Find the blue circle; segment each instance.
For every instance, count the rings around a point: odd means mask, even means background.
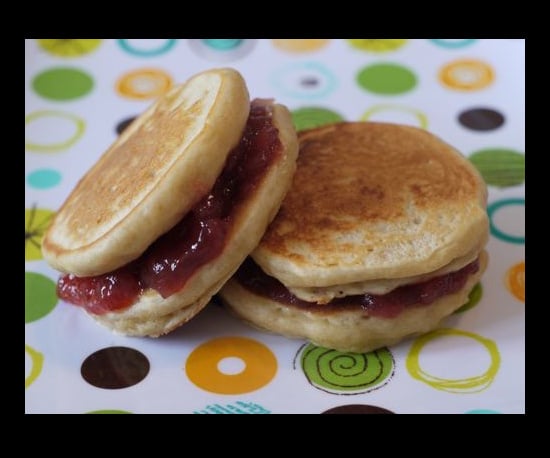
[[[463,39],[458,41],[447,39],[431,39],[430,41],[434,43],[439,46],[449,49],[456,49],[468,46],[472,44],[478,40],[476,39]]]
[[[214,49],[218,51],[228,51],[240,46],[243,41],[242,39],[203,39],[202,42],[209,47]]]
[[[516,236],[510,235],[504,232],[497,228],[493,221],[493,216],[496,211],[503,207],[513,205],[521,205],[525,206],[525,199],[521,198],[510,198],[497,201],[490,204],[487,209],[488,214],[490,223],[490,228],[491,234],[497,238],[506,242],[520,244],[525,244],[525,236]]]
[[[337,79],[327,67],[317,62],[304,62],[302,63],[293,63],[277,70],[273,74],[271,80],[273,85],[284,94],[291,97],[310,100],[324,97],[333,92],[337,85]]]
[[[219,62],[228,62],[241,59],[252,52],[259,40],[257,39],[190,39],[188,42],[192,50],[201,57],[202,57],[208,60]]]
[[[123,49],[130,54],[141,57],[151,57],[161,55],[169,51],[176,43],[177,39],[167,39],[165,43],[161,46],[155,49],[139,49],[134,47],[129,44],[127,39],[117,39],[118,43],[121,47]]]
[[[38,189],[46,189],[51,188],[55,186],[60,183],[61,179],[61,174],[57,170],[51,169],[38,169],[31,173],[27,177],[27,181],[31,187]]]
[[[467,414],[500,414],[500,412],[494,410],[488,409],[476,409],[472,410],[465,412]]]

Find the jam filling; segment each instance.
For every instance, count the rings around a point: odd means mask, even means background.
[[[58,281],[57,294],[63,300],[82,307],[95,314],[101,314],[130,307],[145,289],[152,288],[165,298],[181,290],[189,279],[202,266],[218,257],[225,248],[238,207],[244,203],[258,185],[270,166],[281,153],[282,149],[277,128],[273,125],[271,105],[261,100],[255,100],[251,102],[250,114],[240,143],[230,153],[222,171],[209,194],[203,197],[184,217],[177,225],[158,239],[136,260],[116,270],[102,275],[90,277],[80,277],[70,274],[62,276]]]
[[[380,295],[365,294],[361,295],[352,295],[334,299],[326,304],[305,301],[300,299],[289,291],[281,282],[265,273],[249,256],[236,273],[237,280],[243,287],[256,294],[284,304],[317,313],[333,313],[338,311],[362,309],[370,315],[386,318],[393,318],[409,307],[427,306],[442,296],[454,293],[463,288],[469,276],[479,270],[479,258],[459,270],[418,283],[399,287],[386,294]]]

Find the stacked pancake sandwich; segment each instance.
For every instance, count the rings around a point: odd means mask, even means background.
[[[487,188],[475,168],[456,150],[428,132],[417,128],[385,123],[340,123],[301,132],[298,136],[300,148],[296,173],[278,214],[271,224],[259,245],[220,292],[223,302],[236,314],[254,326],[290,337],[306,338],[318,345],[343,351],[364,352],[395,344],[405,338],[432,330],[447,316],[467,302],[469,293],[479,280],[487,265],[488,219],[486,213]]]
[[[258,243],[277,211],[289,187],[296,167],[297,140],[288,109],[270,100],[257,99],[250,101],[246,85],[241,75],[233,69],[214,69],[196,75],[161,97],[126,129],[79,182],[56,214],[43,240],[42,249],[44,257],[53,267],[65,273],[58,281],[57,294],[66,301],[80,306],[97,321],[119,334],[157,336],[171,331],[196,315],[234,272]]]

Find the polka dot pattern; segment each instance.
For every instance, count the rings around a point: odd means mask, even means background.
[[[502,188],[514,186],[522,184],[525,179],[525,156],[521,153],[515,150],[499,148],[490,148],[477,151],[473,153],[469,156],[470,161],[474,164],[485,180],[487,184]]]
[[[169,52],[176,44],[178,40],[172,39],[150,40],[137,40],[119,39],[118,43],[121,48],[132,56],[145,57],[157,57]],[[160,41],[160,43],[152,43],[150,42]],[[136,41],[141,42],[136,44]],[[145,41],[145,43],[140,43]]]
[[[461,91],[474,91],[483,89],[490,85],[494,79],[494,71],[490,65],[483,61],[468,59],[464,59],[450,62],[444,65],[439,72],[439,77],[443,85],[450,89]]]
[[[474,287],[470,293],[468,298],[468,302],[454,312],[454,314],[459,314],[464,312],[473,308],[478,304],[481,299],[483,295],[483,288],[481,283],[477,283]]]
[[[368,392],[381,387],[388,383],[394,372],[394,361],[392,353],[386,348],[363,354],[345,353],[309,344],[302,349],[299,357],[302,370],[311,385],[323,391],[336,394],[359,394]]]
[[[56,284],[50,278],[38,273],[32,272],[25,272],[25,323],[30,323],[39,320],[50,313],[54,308],[58,301],[56,294]]]
[[[25,117],[25,148],[29,151],[45,153],[52,153],[66,150],[75,145],[83,135],[85,131],[85,121],[77,115],[69,112],[58,110],[41,110],[32,112]],[[34,140],[37,136],[40,140]]]
[[[344,120],[340,114],[329,109],[318,107],[303,107],[292,111],[292,118],[295,128],[297,131],[309,129],[322,126],[328,124],[339,122]]]
[[[248,393],[260,389],[271,381],[277,372],[277,361],[270,349],[261,343],[251,339],[239,337],[228,337],[215,339],[207,342],[196,348],[186,361],[186,372],[190,380],[201,389],[211,392],[222,394],[239,394]],[[224,360],[229,358],[238,359],[238,370],[223,368]]]
[[[335,407],[320,413],[325,414],[392,414],[395,413],[391,411],[382,407],[374,406],[370,405],[354,404],[344,405]]]
[[[25,41],[25,411],[29,413],[134,414],[148,413],[241,414],[301,413],[348,414],[452,413],[464,414],[525,413],[525,377],[520,368],[525,366],[524,330],[525,294],[525,103],[524,40],[448,39],[113,39],[34,39]],[[159,339],[137,339],[116,335],[97,325],[79,309],[56,298],[57,272],[47,265],[41,254],[42,238],[50,220],[81,175],[154,99],[195,73],[216,66],[232,66],[242,71],[252,97],[270,97],[288,106],[297,131],[347,120],[401,123],[428,130],[452,144],[470,160],[488,184],[489,268],[464,304],[435,331],[368,354],[346,354],[253,329],[226,312],[216,299],[188,324]]]
[[[54,213],[50,210],[37,208],[35,206],[25,210],[25,261],[32,261],[42,259],[41,246],[43,236]]]
[[[63,101],[76,99],[84,96],[92,90],[94,82],[91,76],[83,71],[74,68],[60,67],[49,69],[39,74],[32,80],[32,87],[36,93],[45,98],[57,101]]]
[[[370,52],[381,53],[393,51],[398,49],[405,45],[407,41],[406,39],[350,39],[346,41],[348,41],[351,46],[357,49]]]
[[[66,58],[72,58],[84,56],[96,50],[101,43],[102,40],[96,39],[41,39],[37,41],[41,48],[48,53],[54,56]]]
[[[332,71],[325,66],[323,63],[311,62],[292,63],[276,70],[270,78],[275,89],[284,95],[298,100],[303,99],[311,100],[324,98],[331,94],[338,87],[338,82]]]
[[[220,63],[226,63],[241,60],[253,51],[258,40],[246,39],[194,39],[189,41],[191,49],[200,57],[209,61]]]
[[[444,48],[451,49],[458,49],[463,48],[469,46],[473,44],[478,40],[475,39],[431,39],[430,41],[439,46]]]
[[[129,126],[136,117],[137,116],[133,116],[126,118],[116,124],[115,131],[118,136],[119,135]]]
[[[411,125],[425,129],[428,128],[428,120],[426,115],[420,111],[410,107],[391,104],[382,104],[378,105],[374,105],[365,112],[361,118],[364,121],[390,122]]]
[[[120,77],[116,83],[116,91],[122,96],[131,99],[141,100],[146,99],[154,99],[168,91],[173,84],[171,76],[163,70],[154,68],[144,68],[131,71]]]
[[[25,390],[26,389],[31,386],[41,374],[44,360],[44,357],[42,353],[28,345],[25,345],[26,363]]]
[[[331,41],[327,39],[275,39],[271,41],[275,47],[287,52],[294,53],[306,53],[318,50],[328,45],[328,43]]]
[[[384,95],[396,95],[405,93],[413,89],[417,83],[417,76],[409,69],[400,65],[392,63],[378,63],[367,66],[361,69],[357,76],[357,81],[360,87],[372,93]]]
[[[520,262],[510,267],[506,273],[506,277],[505,281],[507,288],[513,296],[521,302],[525,302],[525,262]]]
[[[516,244],[525,244],[525,222],[524,217],[518,220],[517,215],[521,213],[514,209],[518,208],[525,209],[525,200],[522,198],[511,198],[507,199],[498,200],[489,204],[488,208],[488,212],[490,223],[491,234],[498,239],[505,242]]]
[[[422,336],[415,340],[407,358],[407,369],[411,376],[435,389],[455,393],[473,393],[482,391],[488,388],[495,378],[500,367],[500,354],[497,346],[494,341],[483,337],[473,333],[456,329],[438,329]],[[487,369],[480,373],[470,376],[466,376],[458,378],[449,378],[431,374],[421,366],[420,359],[420,352],[432,341],[437,341],[449,336],[457,336],[470,339],[478,343],[489,355],[490,359]]]
[[[476,131],[489,131],[494,130],[503,125],[505,120],[504,115],[494,109],[486,108],[471,108],[460,113],[458,117],[459,123],[468,129]]]
[[[124,347],[108,347],[97,351],[88,356],[83,362],[81,366],[81,373],[82,377],[86,382],[95,387],[105,389],[121,389],[130,387],[142,381],[147,375],[150,369],[150,364],[148,358],[141,352],[132,348]]]
[[[61,173],[54,169],[45,168],[43,169],[38,169],[32,172],[27,175],[27,184],[33,188],[38,189],[48,189],[56,186],[61,181],[62,177]]]

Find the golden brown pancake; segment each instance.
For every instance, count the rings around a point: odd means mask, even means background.
[[[331,125],[299,133],[300,151],[297,171],[290,191],[283,203],[279,213],[252,256],[265,271],[290,286],[325,286],[369,280],[406,277],[431,272],[468,253],[481,250],[488,238],[488,222],[485,209],[487,195],[485,184],[476,169],[456,150],[425,130],[396,124],[367,122],[350,122]]]
[[[298,148],[296,137],[289,112],[284,106],[275,104],[273,108],[273,121],[279,132],[279,138],[283,146],[282,153],[277,161],[271,165],[267,175],[243,205],[238,207],[234,216],[235,220],[223,251],[217,258],[199,268],[186,284],[183,289],[167,298],[163,298],[159,293],[152,289],[147,289],[135,304],[125,310],[98,315],[89,315],[105,326],[119,333],[127,335],[147,335],[155,337],[166,333],[186,322],[207,305],[210,299],[234,273],[245,258],[258,244],[268,225],[274,217],[290,185],[296,166],[296,159]]]
[[[233,69],[214,69],[196,75],[161,98],[132,123],[81,180],[57,213],[45,236],[42,247],[45,259],[54,267],[68,273],[58,281],[58,294],[67,301],[82,306],[96,321],[121,334],[158,336],[167,333],[189,320],[203,308],[256,246],[276,213],[289,187],[295,170],[298,147],[296,135],[288,109],[270,100],[257,99],[250,103],[246,86],[240,74]],[[216,247],[206,246],[204,239],[212,241]],[[162,269],[167,275],[155,277]]]
[[[210,190],[221,171],[228,154],[240,140],[248,115],[250,106],[247,88],[242,76],[233,69],[215,69],[198,74],[160,98],[127,128],[80,181],[55,216],[43,240],[42,251],[47,262],[58,270],[82,276],[96,275],[118,268],[139,256],[158,237],[176,224],[198,200]]]
[[[342,350],[358,351],[385,341],[389,345],[409,334],[426,331],[436,326],[440,319],[462,305],[470,290],[485,268],[485,255],[480,255],[488,239],[489,225],[485,209],[487,196],[486,186],[476,169],[457,150],[425,130],[396,124],[368,122],[344,122],[300,132],[298,166],[291,186],[278,213],[251,256],[263,271],[280,282],[299,299],[319,304],[331,304],[334,299],[357,295],[384,295],[404,286],[432,280],[457,272],[480,257],[480,269],[469,277],[463,288],[415,311],[406,310],[397,317],[375,319],[367,313],[342,311],[342,323],[336,310],[328,319],[313,312],[288,307],[269,298],[247,290],[234,278],[221,291],[222,298],[237,315],[258,326],[288,335],[310,338],[319,344]],[[336,336],[347,331],[343,322],[350,324],[354,320],[369,321],[369,326],[357,325],[366,335],[354,331],[353,337]],[[407,325],[399,326],[406,316],[422,318],[406,318]]]

